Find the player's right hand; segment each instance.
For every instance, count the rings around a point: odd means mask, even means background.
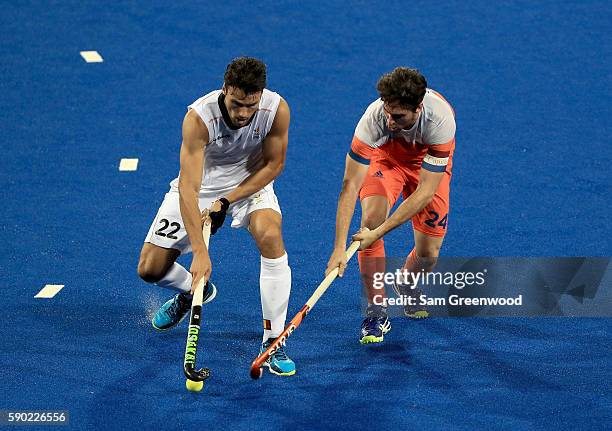
[[[335,248],[328,262],[327,268],[325,272],[326,277],[331,271],[338,267],[338,276],[343,277],[344,272],[347,265],[347,261],[345,251],[342,249]]]
[[[192,275],[192,279],[191,294],[193,294],[197,285],[199,281],[203,276],[205,282],[209,280],[212,272],[212,264],[208,253],[202,252],[200,253],[194,253],[192,263],[190,269]]]

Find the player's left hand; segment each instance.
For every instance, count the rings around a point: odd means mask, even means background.
[[[352,236],[352,241],[359,241],[360,243],[359,250],[363,250],[367,248],[374,242],[380,238],[376,230],[370,230],[366,228],[362,228],[360,231]]]

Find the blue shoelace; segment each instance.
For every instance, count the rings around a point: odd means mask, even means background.
[[[287,360],[288,360],[288,356],[286,354],[284,350],[284,345],[281,344],[278,348],[273,356],[278,360],[282,361]]]
[[[168,309],[168,314],[172,316],[176,316],[177,315],[181,312],[182,308],[182,302],[183,302],[180,297],[177,297]]]
[[[177,299],[175,299],[172,303],[168,309],[168,314],[171,316],[175,316],[178,314],[179,310],[179,300]]]
[[[280,361],[288,360],[289,359],[284,350],[284,346],[282,343],[277,349],[273,355],[272,353],[271,359],[273,358]],[[262,350],[264,351],[269,347],[271,343],[267,342],[264,345]]]

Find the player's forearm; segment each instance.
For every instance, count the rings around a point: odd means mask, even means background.
[[[336,233],[335,237],[334,248],[339,248],[343,249],[345,248],[349,230],[354,211],[358,193],[358,189],[352,184],[348,182],[344,182],[343,184],[338,203],[336,218]]]
[[[224,197],[231,203],[235,202],[248,197],[261,190],[275,179],[282,172],[283,164],[277,163],[269,163],[264,165],[261,169],[255,172],[248,177],[231,192]]]
[[[418,188],[414,193],[409,196],[385,222],[379,226],[376,230],[380,237],[383,236],[392,230],[405,223],[427,206],[433,197],[434,196],[423,192],[421,192]]]
[[[189,238],[194,254],[203,253],[207,253],[207,249],[202,236],[201,212],[200,212],[198,200],[198,193],[190,188],[179,183],[179,206],[185,229]]]

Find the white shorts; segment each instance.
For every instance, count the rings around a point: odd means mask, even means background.
[[[178,191],[171,189],[166,195],[149,230],[144,243],[150,243],[165,248],[179,250],[183,255],[192,251],[190,242],[181,217]],[[232,216],[231,228],[248,227],[251,212],[262,209],[271,209],[282,214],[271,182],[260,191],[244,199],[230,205],[227,212]],[[201,192],[199,196],[199,206],[200,210],[210,207],[216,200],[224,195],[217,192]]]

